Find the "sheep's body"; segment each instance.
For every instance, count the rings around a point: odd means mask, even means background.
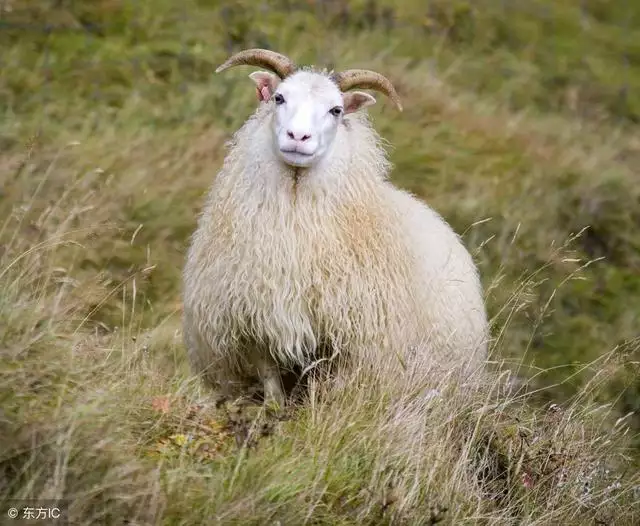
[[[215,385],[228,388],[261,378],[278,399],[277,371],[293,366],[306,367],[316,360],[337,351],[355,360],[407,361],[418,347],[420,357],[436,364],[477,366],[486,356],[487,321],[476,267],[457,235],[439,215],[411,195],[394,187],[387,179],[389,164],[378,136],[363,114],[349,115],[339,127],[330,153],[302,174],[281,162],[274,153],[269,123],[273,113],[272,101],[261,106],[236,134],[223,167],[214,182],[187,257],[184,300],[185,338],[192,367]]]

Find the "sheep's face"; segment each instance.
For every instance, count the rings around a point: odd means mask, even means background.
[[[324,157],[331,149],[344,115],[358,110],[375,103],[375,98],[366,93],[354,91],[342,94],[337,85],[324,74],[304,71],[298,72],[281,82],[276,76],[267,72],[261,71],[250,74],[256,85],[259,100],[274,104],[274,112],[272,121],[273,143],[275,154],[286,164],[297,167],[310,167]]]

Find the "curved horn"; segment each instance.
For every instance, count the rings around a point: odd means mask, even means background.
[[[281,54],[265,49],[249,49],[237,53],[233,55],[225,62],[216,69],[216,74],[229,68],[240,65],[250,65],[264,67],[274,72],[282,79],[293,73],[296,69],[295,63],[285,56]]]
[[[376,90],[386,95],[395,104],[399,111],[403,110],[398,94],[390,81],[382,75],[376,72],[368,70],[353,69],[340,72],[334,73],[332,77],[342,92],[353,88],[372,89]]]

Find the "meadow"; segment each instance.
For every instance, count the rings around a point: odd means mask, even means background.
[[[110,0],[78,1],[0,0],[0,499],[66,499],[71,524],[265,525],[492,524],[633,525],[640,519],[640,5],[602,0],[429,0],[306,1]],[[474,390],[441,377],[428,386],[387,381],[373,388],[324,393],[278,418],[244,402],[220,404],[189,370],[181,333],[181,274],[185,253],[205,195],[224,157],[224,144],[257,105],[248,67],[213,73],[231,52],[250,47],[266,47],[286,54],[300,64],[378,70],[394,82],[406,110],[400,114],[381,96],[369,112],[378,131],[390,144],[394,183],[419,195],[449,221],[470,248],[482,275],[493,335],[490,384]]]

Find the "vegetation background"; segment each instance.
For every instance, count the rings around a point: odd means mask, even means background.
[[[599,0],[412,0],[320,1],[95,0],[91,1],[0,0],[0,496],[7,498],[67,498],[72,524],[466,524],[637,524],[640,516],[637,463],[640,453],[640,161],[640,3]],[[263,46],[285,53],[298,62],[338,68],[362,67],[382,72],[396,84],[406,111],[399,115],[381,95],[371,112],[376,128],[392,144],[393,182],[423,197],[460,232],[480,266],[495,334],[495,385],[479,394],[465,392],[464,386],[439,385],[435,402],[407,415],[382,392],[341,393],[330,403],[309,404],[283,423],[246,406],[219,407],[187,370],[180,332],[181,267],[205,192],[223,159],[225,142],[255,108],[254,90],[241,67],[216,77],[214,70],[232,51]],[[432,425],[411,427],[423,417]]]

